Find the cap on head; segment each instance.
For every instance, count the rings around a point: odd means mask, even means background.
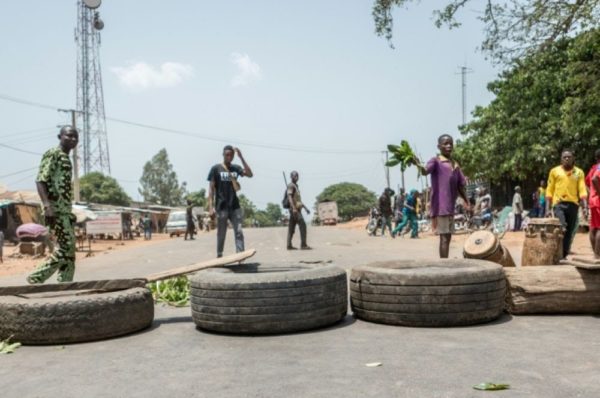
[[[521,190],[520,186],[515,186],[514,190],[516,191],[520,191]]]

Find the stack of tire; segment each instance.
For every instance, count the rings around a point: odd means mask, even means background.
[[[190,277],[192,317],[198,328],[216,332],[236,334],[270,334],[294,332],[324,327],[340,321],[346,316],[348,304],[347,277],[345,271],[332,265],[294,265],[286,266],[245,264],[240,266],[206,269]]]
[[[460,326],[484,323],[497,319],[505,308],[506,282],[502,266],[488,261],[456,259],[452,260],[380,262],[354,268],[351,273],[350,284],[351,306],[356,317],[368,321],[387,324],[424,327]]]

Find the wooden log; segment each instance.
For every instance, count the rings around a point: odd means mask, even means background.
[[[88,290],[105,291],[114,291],[123,290],[136,287],[142,287],[146,286],[146,279],[115,279],[113,280],[102,280],[47,284],[40,284],[20,286],[16,286],[0,287],[0,296],[23,295],[37,294],[55,292],[78,291]]]
[[[545,266],[510,268],[504,268],[508,283],[507,306],[510,313],[519,315],[534,314],[595,314],[600,313],[600,271],[582,269],[567,265],[562,266]]]

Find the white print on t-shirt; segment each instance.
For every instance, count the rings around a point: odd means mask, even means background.
[[[219,173],[221,174],[220,175],[221,181],[223,181],[227,182],[231,181],[230,176],[230,175],[235,179],[239,178],[238,177],[238,173],[234,171],[231,172],[223,171]]]

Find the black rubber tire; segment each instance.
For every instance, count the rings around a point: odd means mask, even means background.
[[[12,336],[10,340],[30,345],[59,344],[93,341],[129,334],[148,327],[152,324],[154,316],[154,303],[149,289],[139,287],[119,291],[78,295],[62,293],[56,297],[46,297],[28,298],[17,296],[0,296],[0,340]]]
[[[487,261],[458,259],[460,260],[408,261],[400,261],[370,264],[352,269],[350,287],[351,305],[355,316],[366,321],[396,325],[430,327],[470,325],[492,321],[500,316],[504,310],[506,293],[506,282],[502,266]]]
[[[343,319],[347,315],[348,299],[347,277],[345,271],[335,266],[303,265],[280,266],[250,264],[230,267],[207,269],[190,277],[192,317],[198,328],[217,332],[235,334],[272,334],[294,332],[329,326]]]

